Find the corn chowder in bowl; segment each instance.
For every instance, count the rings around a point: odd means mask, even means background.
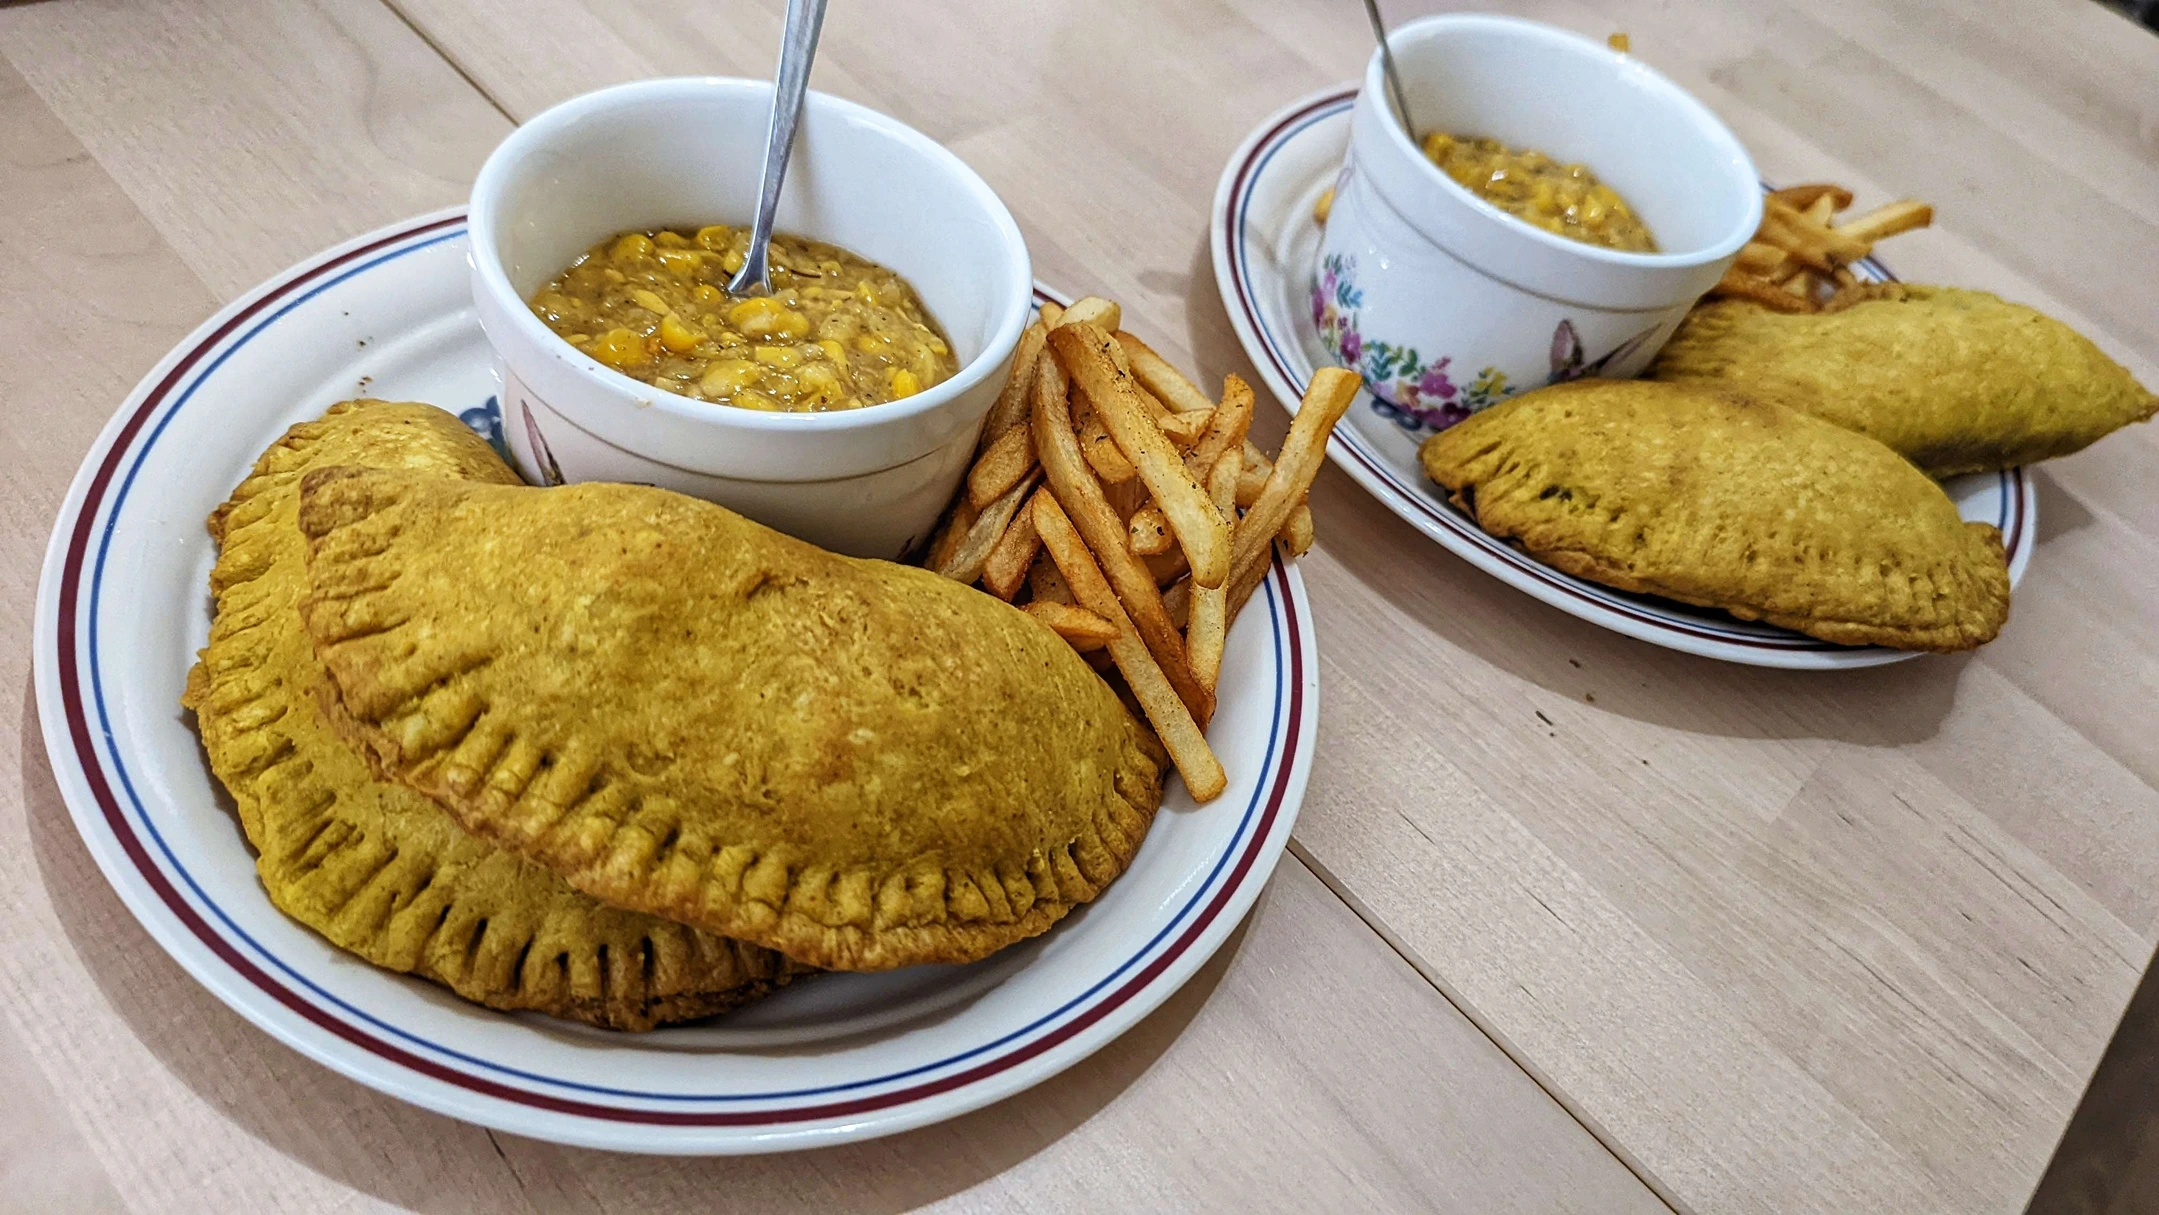
[[[772,93],[771,82],[704,77],[620,84],[558,105],[523,123],[491,155],[474,183],[470,219],[473,303],[498,359],[503,442],[520,473],[532,482],[637,481],[702,497],[831,551],[896,559],[925,542],[968,465],[985,416],[1001,391],[1032,308],[1032,269],[1017,223],[986,183],[948,150],[889,116],[810,90],[776,217],[771,295],[749,301],[724,295],[756,206]]]
[[[769,245],[771,296],[734,297],[725,284],[745,260],[750,232],[745,228],[711,224],[693,232],[664,229],[625,232],[595,245],[532,296],[532,312],[566,341],[612,369],[680,396],[762,411],[815,412],[852,409],[904,399],[948,379],[959,369],[954,352],[908,282],[896,273],[836,246],[795,236],[775,235]]]

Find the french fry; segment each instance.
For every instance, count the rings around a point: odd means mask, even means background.
[[[1831,229],[1839,236],[1868,245],[1898,234],[1929,226],[1933,217],[1932,205],[1919,201],[1906,199],[1884,205]]]
[[[981,577],[983,586],[998,597],[1010,601],[1025,582],[1039,545],[1030,510],[1022,508],[1016,514],[987,557]],[[1038,495],[1049,491],[1038,487],[1034,492]]]
[[[1248,438],[1244,444],[1244,458],[1237,489],[1237,503],[1239,507],[1250,507],[1257,498],[1273,468],[1273,462],[1262,453]]]
[[[1023,426],[1028,417],[1028,390],[1032,382],[1034,365],[1044,351],[1047,325],[1038,321],[1024,329],[1014,356],[1011,373],[1002,391],[986,417],[977,451],[985,451],[1000,437],[1015,426]],[[1044,308],[1055,306],[1045,303]]]
[[[972,584],[980,579],[991,551],[1003,535],[1038,477],[1030,474],[1004,495],[978,513],[947,560],[933,568],[936,572],[964,584]]]
[[[1186,639],[1194,676],[1202,687],[1212,692],[1218,685],[1227,627],[1227,587],[1190,590]],[[1227,522],[1235,522],[1235,485],[1242,466],[1241,452],[1224,452],[1210,470],[1208,481],[1210,500]]]
[[[1082,405],[1078,417],[1081,448],[1089,464],[1104,482],[1111,485],[1120,485],[1132,481],[1139,473],[1115,442],[1096,411],[1081,391]]]
[[[1173,621],[1180,630],[1188,630],[1191,596],[1194,588],[1189,579],[1185,579],[1168,588],[1163,594],[1165,607]]]
[[[1055,327],[1063,314],[1064,307],[1053,301],[1045,300],[1038,306],[1038,319],[1045,329]]]
[[[1354,372],[1332,367],[1315,371],[1263,489],[1236,529],[1233,547],[1230,611],[1233,615],[1257,585],[1274,540],[1296,507],[1301,504],[1324,461],[1327,438],[1354,398],[1361,381]]]
[[[1193,447],[1188,456],[1188,464],[1199,478],[1207,476],[1223,452],[1243,449],[1254,409],[1254,394],[1248,384],[1235,374],[1225,375],[1222,398],[1210,420],[1208,430]]]
[[[1158,428],[1175,446],[1188,449],[1195,445],[1204,435],[1211,425],[1214,410],[1211,406],[1207,410],[1182,413],[1167,412],[1157,416],[1155,420]]]
[[[1909,296],[1902,283],[1893,282],[1856,282],[1849,286],[1842,287],[1823,304],[1822,311],[1826,313],[1836,313],[1856,304],[1880,300],[1902,300]]]
[[[1105,498],[1120,520],[1128,521],[1141,508],[1151,504],[1152,500],[1144,484],[1135,477],[1130,480],[1117,484],[1103,483],[1103,490]]]
[[[1203,717],[1210,708],[1210,698],[1191,677],[1182,635],[1171,619],[1157,584],[1139,559],[1128,551],[1124,519],[1110,507],[1103,488],[1082,454],[1072,426],[1068,400],[1069,382],[1056,357],[1040,360],[1031,405],[1031,419],[1042,470],[1061,512],[1067,514],[1102,563],[1101,567],[1149,650],[1155,655],[1187,709]]]
[[[1093,325],[1106,331],[1115,331],[1121,323],[1121,310],[1118,304],[1098,296],[1087,296],[1075,301],[1072,305],[1064,309],[1058,319],[1049,326],[1051,330],[1084,324]]]
[[[1127,356],[1133,378],[1175,413],[1192,413],[1212,409],[1215,403],[1191,381],[1143,341],[1131,333],[1119,330],[1114,335]]]
[[[1142,557],[1141,561],[1159,588],[1167,588],[1185,578],[1190,571],[1183,549],[1173,545],[1161,553]]]
[[[1140,639],[1138,631],[1072,522],[1053,495],[1033,502],[1037,532],[1082,607],[1110,623],[1116,635],[1105,644],[1196,802],[1209,802],[1226,789],[1226,777],[1187,705],[1151,648]]]
[[[1210,500],[1226,523],[1234,527],[1237,521],[1236,487],[1244,469],[1242,452],[1224,451],[1217,459],[1208,474],[1207,483]]]
[[[1028,590],[1034,602],[1072,603],[1072,599],[1069,587],[1064,581],[1048,554],[1038,548],[1028,574]]]
[[[1066,325],[1052,331],[1049,340],[1052,351],[1068,375],[1084,389],[1104,425],[1133,464],[1167,518],[1190,563],[1194,579],[1200,586],[1219,586],[1230,573],[1229,531],[1171,444],[1155,425],[1108,353],[1117,344],[1099,327]]]
[[[1766,278],[1775,278],[1786,270],[1791,256],[1783,249],[1763,241],[1750,241],[1743,247],[1733,263],[1734,267],[1749,274]]]
[[[1832,195],[1824,194],[1815,199],[1811,204],[1798,208],[1809,220],[1816,224],[1826,227],[1830,226],[1836,211],[1835,200]]]
[[[1129,546],[1134,553],[1143,556],[1150,556],[1168,551],[1173,542],[1167,520],[1160,508],[1150,503],[1134,513],[1128,521]]]
[[[1837,265],[1866,257],[1870,250],[1869,244],[1815,222],[1802,212],[1771,197],[1765,199],[1760,238],[1783,247],[1802,263],[1827,274]]]
[[[1036,463],[1030,427],[1013,427],[1005,432],[983,452],[967,475],[968,501],[979,509],[998,499],[1032,470]]]
[[[1746,299],[1781,312],[1813,312],[1815,308],[1811,300],[1793,295],[1774,282],[1746,274],[1735,267],[1728,267],[1718,282],[1712,286],[1707,294],[1713,297],[1721,297]]]
[[[924,566],[934,572],[947,574],[959,547],[971,529],[979,513],[968,501],[963,492],[955,501],[939,528],[924,557]]]
[[[1109,621],[1091,611],[1071,604],[1048,601],[1035,601],[1024,605],[1023,610],[1039,619],[1075,648],[1082,651],[1098,648],[1115,639],[1118,631]],[[1023,516],[1029,519],[1030,532],[1034,526],[1031,519],[1033,512],[1030,508]]]
[[[1822,198],[1831,199],[1831,211],[1842,211],[1852,205],[1853,197],[1851,191],[1840,186],[1826,183],[1798,185],[1771,191],[1767,197],[1778,199],[1785,205],[1804,212]]]
[[[1290,514],[1277,536],[1293,558],[1303,557],[1315,543],[1316,535],[1314,522],[1308,503],[1300,502]]]

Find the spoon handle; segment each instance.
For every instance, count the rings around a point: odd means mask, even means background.
[[[744,264],[728,284],[732,294],[770,293],[768,253],[776,212],[826,7],[826,0],[788,0],[763,167],[761,189]]]
[[[1408,132],[1413,143],[1418,141],[1417,129],[1411,118],[1404,91],[1391,49],[1386,28],[1377,4],[1377,0],[1363,0],[1382,61],[1383,70],[1404,128]]]

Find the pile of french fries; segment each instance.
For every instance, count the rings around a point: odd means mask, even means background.
[[[1840,222],[1836,217],[1853,205],[1852,191],[1833,184],[1810,184],[1775,190],[1765,196],[1763,217],[1755,238],[1745,245],[1709,296],[1743,298],[1784,312],[1815,312],[1834,308],[1867,295],[1866,287],[1848,267],[1870,255],[1877,241],[1932,224],[1933,210],[1929,204],[1909,199],[1893,202]]]
[[[1195,800],[1209,802],[1226,788],[1226,775],[1203,735],[1215,705],[1227,628],[1266,575],[1277,539],[1295,557],[1310,549],[1314,532],[1306,497],[1323,461],[1327,438],[1355,396],[1359,381],[1353,373],[1332,368],[1317,372],[1277,457],[1270,461],[1247,436],[1254,408],[1253,390],[1237,375],[1227,375],[1219,401],[1208,396],[1139,338],[1122,330],[1118,304],[1090,296],[1062,309],[1049,303],[1020,339],[1010,379],[987,417],[973,466],[927,554],[928,568],[1022,606],[1101,667],[1114,666],[1158,734]]]

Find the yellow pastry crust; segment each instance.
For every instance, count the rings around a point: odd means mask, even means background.
[[[1571,574],[1625,590],[1721,609],[1839,643],[1940,651],[1967,650],[1994,638],[2008,615],[2009,584],[2000,535],[1992,526],[1964,522],[1940,486],[1876,440],[1805,414],[1702,385],[1585,380],[1530,392],[1436,434],[1420,450],[1423,467],[1489,533],[1517,541],[1534,557]]]
[[[456,418],[432,406],[364,400],[336,404],[321,420],[295,426],[270,448],[209,522],[221,549],[210,581],[217,608],[209,643],[188,678],[183,704],[192,709],[213,770],[232,795],[269,898],[286,914],[370,963],[436,980],[466,998],[497,1009],[537,1011],[617,1029],[637,1030],[734,1009],[785,981],[794,969],[777,954],[655,918],[602,905],[536,865],[468,835],[443,810],[407,788],[375,779],[362,755],[335,734],[318,706],[330,689],[297,610],[306,586],[306,544],[296,524],[302,477],[323,464],[389,467],[437,478],[512,485],[517,479],[490,448]]]
[[[313,545],[306,622],[338,689],[344,727],[385,771],[447,806],[468,828],[547,866],[593,896],[768,946],[814,966],[855,970],[972,961],[1043,930],[1102,891],[1130,863],[1160,802],[1162,753],[1150,732],[1067,644],[1023,612],[924,570],[833,555],[695,499],[639,486],[586,484],[539,491],[328,468],[306,478],[300,524]]]
[[[1743,300],[1708,301],[1694,309],[1659,354],[1650,374],[1660,380],[1700,380],[1796,408],[1877,439],[1936,477],[2007,468],[2073,453],[2120,427],[2151,418],[2159,403],[2131,374],[2075,330],[2037,311],[1979,291],[1908,284],[1831,313],[1779,313]]]

